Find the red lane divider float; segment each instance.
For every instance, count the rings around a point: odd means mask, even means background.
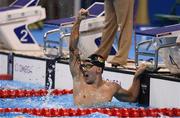
[[[0,74],[0,80],[12,80],[12,75],[8,74]]]
[[[71,116],[81,116],[86,115],[97,112],[109,115],[110,116],[127,117],[157,117],[164,116],[175,117],[179,117],[180,115],[180,109],[176,108],[164,108],[154,109],[148,108],[150,109],[140,108],[139,109],[133,108],[97,108],[79,109],[71,109],[73,108],[68,109],[60,108],[62,109],[50,108],[52,109],[44,108],[40,109],[36,108],[0,108],[0,113],[5,113],[16,112],[25,113],[38,116],[51,117]]]
[[[28,97],[39,96],[43,96],[47,95],[48,91],[49,90],[43,89],[37,90],[31,89],[33,90],[24,90],[18,89],[14,90],[5,89],[1,90],[0,91],[0,98],[11,98],[24,97]],[[56,89],[52,91],[51,94],[52,95],[57,95],[72,94],[73,92],[73,90],[65,90],[67,89],[61,90]]]

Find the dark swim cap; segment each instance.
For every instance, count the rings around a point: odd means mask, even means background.
[[[96,66],[101,67],[103,70],[105,66],[105,61],[103,57],[101,55],[93,54],[92,55],[87,58],[89,58],[91,63]]]

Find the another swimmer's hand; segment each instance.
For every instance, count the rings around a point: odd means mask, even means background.
[[[88,10],[86,10],[82,8],[82,10],[81,8],[78,14],[77,20],[82,20],[87,18],[88,14]]]

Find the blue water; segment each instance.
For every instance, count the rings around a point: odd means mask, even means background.
[[[0,108],[75,108],[73,109],[80,108],[76,106],[73,101],[73,95],[71,94],[66,94],[68,95],[51,96],[53,95],[46,97],[48,96],[36,97],[32,97],[14,98],[9,98],[3,99],[5,98],[0,98]],[[8,81],[0,80],[0,85],[1,89],[38,89],[43,88],[40,86],[26,83],[22,82],[14,81]],[[142,107],[137,103],[120,102],[114,98],[113,99],[111,102],[100,104],[96,106],[91,106],[91,108],[102,108],[106,107],[111,108],[115,107],[122,108],[135,108]],[[8,113],[4,114],[0,114],[0,117],[3,118],[10,118],[18,116],[31,117],[35,117],[28,114],[12,113]],[[106,115],[98,113],[94,113],[94,114],[87,115],[86,117],[109,117]],[[85,108],[84,106],[83,108]]]
[[[4,114],[0,114],[0,118],[19,118],[17,117],[21,118],[19,117],[26,118],[42,118],[44,117],[39,117],[27,114],[17,113],[6,113]]]
[[[24,118],[48,118],[46,117],[41,117],[27,114],[13,113],[9,113],[7,114],[0,114],[0,118],[19,118],[17,117],[21,118],[19,117]],[[82,116],[72,117],[71,115],[71,118],[109,118],[110,116],[105,114],[97,113],[93,113],[89,115]],[[111,118],[115,118],[117,117],[112,117],[111,115]],[[56,118],[58,117],[54,117],[52,118]]]
[[[48,96],[48,101],[46,101],[46,96],[42,97],[30,97],[16,98],[12,98],[0,99],[0,108],[33,108],[80,108],[76,106],[73,101],[73,96],[72,94],[68,94],[66,95],[52,96]],[[100,104],[96,106],[91,106],[91,108],[102,108],[106,107],[110,108],[114,107],[133,108],[131,107],[135,108],[140,107],[140,105],[136,103],[120,102],[114,98],[113,99],[111,102]]]
[[[3,80],[4,81],[0,80],[0,89],[5,89],[3,88],[8,89],[42,89],[45,87],[43,86],[42,86],[38,84],[27,83],[18,81],[15,81]]]

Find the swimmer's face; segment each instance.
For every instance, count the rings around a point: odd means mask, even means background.
[[[100,68],[96,66],[89,62],[85,61],[83,63],[82,61],[80,67],[83,73],[84,78],[86,83],[88,84],[92,84],[95,83],[97,76],[99,73],[98,74],[97,69],[98,69]]]

